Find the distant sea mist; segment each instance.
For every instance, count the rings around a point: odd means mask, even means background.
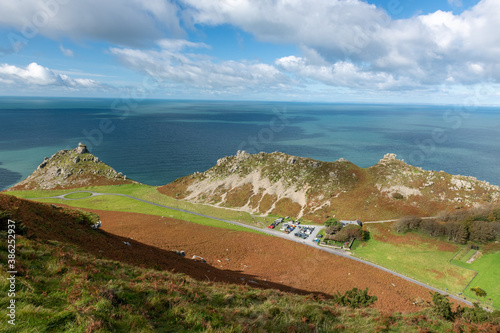
[[[362,167],[374,165],[387,153],[394,153],[410,164],[433,170],[442,170],[449,173],[473,176],[500,186],[500,108],[487,107],[467,108],[444,106],[402,105],[376,105],[264,102],[148,100],[137,103],[124,103],[111,99],[26,98],[1,97],[0,102],[0,190],[6,189],[29,175],[47,157],[62,149],[74,149],[80,141],[87,144],[91,152],[118,171],[137,181],[152,185],[163,185],[196,171],[203,171],[214,165],[219,158],[244,150],[251,153],[280,151],[288,154],[328,161],[344,158]]]

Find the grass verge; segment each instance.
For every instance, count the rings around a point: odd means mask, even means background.
[[[76,193],[72,193],[65,196],[65,198],[70,199],[80,199],[89,197],[93,194],[86,192],[78,192]]]

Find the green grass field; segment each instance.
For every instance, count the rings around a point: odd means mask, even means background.
[[[455,257],[456,260],[459,260],[465,263],[478,251],[476,250],[470,249],[469,251],[466,247],[460,252],[464,252]]]
[[[469,297],[493,306],[500,309],[500,284],[499,280],[500,274],[500,252],[490,253],[483,255],[470,264],[468,264],[460,260],[455,260],[451,261],[456,265],[474,270],[478,272],[478,274],[464,292],[465,295]],[[478,297],[469,289],[479,287],[487,292],[487,296],[483,298]]]
[[[182,209],[219,218],[243,223],[258,227],[265,227],[274,220],[273,217],[268,217],[254,216],[246,212],[200,204],[191,203],[179,200],[163,195],[157,191],[156,187],[139,184],[89,187],[67,190],[45,191],[15,191],[5,192],[8,194],[27,199],[57,196],[62,194],[80,191],[92,191],[102,193],[116,193],[128,195],[141,199],[175,208]],[[208,225],[235,230],[249,230],[234,226],[229,227],[229,224],[222,222],[172,210],[168,210],[130,199],[116,196],[101,196],[82,200],[73,201],[56,199],[36,200],[38,201],[63,204],[74,207],[105,210],[133,212],[165,216],[171,216],[179,219],[201,224]],[[67,198],[78,198],[86,193],[75,193],[67,196]]]
[[[368,260],[415,279],[441,289],[456,293],[461,292],[474,276],[474,272],[470,270],[450,264],[449,260],[453,257],[456,252],[438,250],[437,246],[432,245],[433,240],[429,238],[428,242],[420,244],[411,244],[393,243],[377,240],[373,237],[377,232],[376,228],[368,227],[373,236],[367,242],[355,242],[352,249],[354,254],[358,257]],[[408,235],[397,236],[394,237],[404,237]]]
[[[93,194],[86,192],[80,192],[78,193],[72,193],[65,196],[65,198],[70,199],[78,199],[90,197]]]

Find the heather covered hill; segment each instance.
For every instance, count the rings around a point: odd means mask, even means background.
[[[80,143],[77,148],[70,150],[62,150],[56,153],[50,158],[46,157],[34,172],[28,177],[9,189],[13,190],[40,190],[67,189],[87,186],[128,184],[134,182],[101,161],[89,152],[86,146]]]
[[[343,159],[332,162],[324,162],[311,159],[292,156],[277,152],[269,154],[261,153],[252,155],[240,150],[235,156],[221,158],[214,167],[202,173],[197,173],[179,179],[158,189],[161,193],[183,200],[239,209],[254,213],[285,215],[321,222],[330,217],[370,220],[394,218],[410,214],[431,216],[445,210],[476,207],[500,200],[500,188],[472,177],[450,175],[444,172],[428,171],[409,165],[392,154],[388,154],[375,165],[368,168],[361,168]]]

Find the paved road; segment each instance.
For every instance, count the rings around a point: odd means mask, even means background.
[[[92,197],[109,195],[126,197],[135,200],[156,206],[208,218],[236,225],[261,232],[266,234],[296,242],[336,255],[368,265],[386,272],[426,288],[439,293],[447,295],[452,298],[459,301],[472,306],[473,303],[457,296],[448,293],[444,291],[433,287],[421,282],[391,270],[373,263],[353,256],[341,250],[337,250],[318,246],[316,243],[312,242],[312,236],[310,236],[311,240],[304,240],[289,234],[286,234],[277,230],[265,228],[264,229],[237,222],[223,219],[173,207],[163,205],[156,203],[133,197],[128,195],[116,193],[101,193],[89,191],[76,191],[58,196],[41,198],[33,198],[30,200],[51,199],[76,200],[88,199]],[[83,198],[71,199],[66,197],[67,195],[76,193],[90,193],[91,195]],[[320,227],[316,227],[315,234],[320,231]],[[371,222],[364,222],[367,223],[381,223],[379,222],[373,221]],[[395,221],[393,220],[386,220],[386,222],[391,221]]]
[[[373,221],[369,221],[363,222],[363,224],[372,223],[383,223],[396,222],[397,220],[398,219],[393,219],[391,220],[387,220]],[[436,219],[436,217],[421,217],[421,219]]]

